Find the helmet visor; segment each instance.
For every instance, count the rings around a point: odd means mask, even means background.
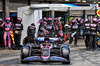
[[[7,23],[11,21],[10,20],[6,20]]]

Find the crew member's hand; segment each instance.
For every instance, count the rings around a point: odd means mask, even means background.
[[[4,27],[2,26],[0,26],[0,27]]]

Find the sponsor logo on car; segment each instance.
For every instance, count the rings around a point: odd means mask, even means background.
[[[66,59],[59,57],[51,57],[52,60],[61,61],[66,61]]]
[[[37,60],[41,57],[37,56],[34,56],[36,57],[30,57],[24,59],[26,60]]]

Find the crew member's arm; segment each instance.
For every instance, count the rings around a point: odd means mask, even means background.
[[[61,26],[59,22],[58,27],[58,29],[59,31]]]
[[[5,23],[4,21],[0,26],[1,27],[3,27]]]
[[[35,28],[35,33],[36,31],[36,26]]]
[[[21,30],[23,30],[23,24],[21,24]]]
[[[38,35],[39,35],[40,27],[39,25],[38,31]]]
[[[72,25],[70,29],[70,35],[72,32]]]

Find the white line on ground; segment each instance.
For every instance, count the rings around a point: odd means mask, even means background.
[[[69,48],[72,50],[77,50],[86,49],[86,47],[78,47],[74,48]]]
[[[4,61],[14,59],[20,58],[20,56],[15,56],[13,57],[9,57],[1,58],[0,61]]]

